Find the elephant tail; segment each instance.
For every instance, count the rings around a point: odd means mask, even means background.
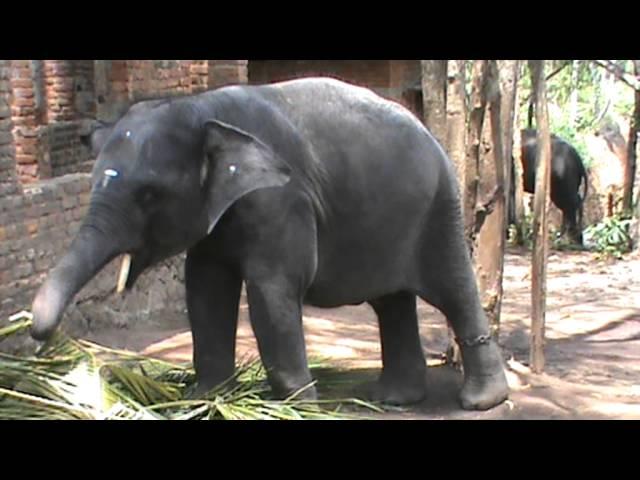
[[[584,206],[585,202],[588,192],[588,176],[586,168],[582,164],[581,177],[580,182],[581,184],[584,180],[584,184],[583,193],[580,197],[580,184],[578,188],[579,203],[578,214],[578,225],[581,231],[583,226],[584,212]]]
[[[583,204],[586,199],[588,192],[588,176],[586,168],[582,167],[581,178],[580,183],[584,182],[583,194],[580,196],[581,204]]]

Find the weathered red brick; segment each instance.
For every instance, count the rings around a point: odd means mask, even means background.
[[[126,93],[128,89],[126,83],[118,82],[114,82],[111,86],[111,88],[112,92],[117,93]]]
[[[37,144],[29,144],[21,143],[16,145],[16,158],[18,155],[23,156],[33,156],[34,158],[37,153]],[[23,139],[23,142],[29,140],[27,139]]]
[[[35,103],[33,98],[19,98],[19,97],[14,99],[13,104],[14,105],[18,107],[32,107],[36,104]]]
[[[33,82],[31,78],[16,78],[11,81],[11,85],[12,85],[14,89],[21,88],[33,88]]]
[[[30,79],[31,77],[31,69],[29,68],[16,68],[12,70],[12,79]]]
[[[32,164],[37,162],[35,155],[28,155],[22,154],[20,155],[16,155],[16,163],[20,165],[27,165]]]
[[[37,174],[38,167],[34,158],[34,162],[29,164],[19,164],[17,167],[18,172],[21,177],[28,178],[28,177],[35,178]]]
[[[27,87],[22,87],[20,88],[14,88],[13,93],[13,94],[15,98],[32,98],[34,95],[33,88]]]

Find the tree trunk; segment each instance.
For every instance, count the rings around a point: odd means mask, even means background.
[[[549,193],[551,149],[549,130],[546,91],[544,73],[544,61],[530,60],[529,63],[535,95],[537,134],[537,140],[539,147],[537,151],[537,159],[536,182],[534,198],[534,208],[533,231],[534,236],[532,266],[532,313],[530,363],[532,371],[540,374],[544,368],[545,302],[546,304],[546,273],[548,253],[548,216],[550,200]]]
[[[636,168],[637,163],[636,154],[637,137],[640,130],[640,89],[635,89],[635,100],[634,113],[630,123],[629,134],[629,138],[627,144],[627,152],[624,173],[623,196],[623,210],[631,212],[633,208],[633,191]],[[634,73],[640,81],[640,60],[634,60]]]
[[[464,211],[466,194],[465,188],[466,182],[466,116],[465,71],[465,60],[449,60],[447,68],[446,127],[446,142],[445,147],[450,158],[455,166],[461,198],[461,206]],[[455,365],[461,365],[461,357],[458,345],[455,341],[455,335],[449,326],[448,331],[449,344],[446,352],[447,363]]]
[[[445,148],[447,127],[446,126],[446,104],[447,60],[421,60],[422,70],[423,110],[425,124],[441,145]]]
[[[521,160],[521,146],[520,137],[521,113],[522,109],[519,107],[522,103],[521,97],[522,95],[522,89],[517,89],[516,96],[514,120],[514,143],[513,147],[514,157],[513,166],[514,170],[513,181],[515,182],[514,189],[514,202],[515,222],[517,226],[517,240],[518,244],[524,244],[523,226],[525,217],[524,201],[523,174],[523,170]],[[522,71],[527,62],[519,61],[518,73],[518,77],[522,76]]]
[[[571,60],[571,90],[569,102],[569,124],[571,128],[575,128],[578,112],[578,78],[579,60]]]
[[[464,177],[464,171],[459,169],[458,150],[464,147],[464,136],[460,137],[460,130],[454,130],[461,127],[464,134],[465,110],[464,105],[464,82],[459,87],[455,83],[447,89],[447,61],[439,60],[421,60],[424,121],[425,125],[441,145],[455,165],[459,180]],[[445,355],[447,363],[454,365],[461,365],[461,356],[452,329],[448,325],[448,345]],[[458,65],[452,60],[451,74],[459,83],[460,73],[456,71]],[[462,99],[459,98],[459,91],[455,88],[462,89]],[[459,142],[463,142],[460,148]],[[448,104],[449,98],[452,103]]]
[[[447,67],[447,86],[446,109],[446,140],[445,147],[450,158],[455,166],[461,197],[464,198],[465,194],[464,188],[465,184],[466,132],[466,107],[465,84],[465,61],[461,60],[449,60]]]
[[[500,83],[497,61],[487,61],[484,85],[489,116],[483,123],[480,152],[478,198],[475,210],[476,220],[475,228],[477,236],[475,269],[483,308],[491,327],[492,334],[497,338],[499,333],[499,319],[502,296],[502,282],[504,258],[506,242],[506,201],[507,191],[505,179],[506,168],[504,158],[503,138]]]
[[[471,82],[471,90],[467,136],[465,170],[464,205],[465,231],[471,256],[474,258],[476,247],[476,238],[478,229],[476,229],[476,207],[478,198],[480,154],[481,138],[485,114],[486,98],[484,84],[486,72],[486,61],[480,60],[475,60],[472,65]]]
[[[503,160],[505,167],[505,183],[507,219],[507,226],[510,221],[515,221],[515,185],[513,172],[514,168],[513,145],[515,114],[515,108],[517,96],[517,87],[519,68],[519,61],[515,60],[498,60],[498,67],[500,79],[501,101],[501,121],[503,137]]]
[[[475,271],[477,247],[476,210],[478,198],[480,167],[480,154],[481,138],[485,114],[486,100],[484,84],[486,75],[486,61],[480,60],[474,60],[471,69],[471,90],[467,128],[465,157],[464,164],[464,176],[462,188],[463,196],[462,196],[465,233],[471,258],[474,264]],[[450,341],[451,346],[448,351],[449,358],[454,354],[454,360],[460,361],[460,352]],[[482,291],[479,284],[479,292],[482,296]]]

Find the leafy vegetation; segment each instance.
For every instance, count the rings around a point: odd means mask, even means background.
[[[510,224],[507,237],[508,241],[511,245],[520,245],[525,247],[529,250],[533,248],[533,213],[531,212],[525,215],[522,221],[519,225],[514,224]],[[549,239],[555,248],[562,249],[567,249],[572,247],[562,238],[558,237],[558,231],[553,227],[549,229]]]
[[[593,162],[586,147],[585,136],[594,133],[605,123],[617,123],[621,118],[631,118],[634,103],[633,90],[620,82],[616,82],[613,76],[590,60],[557,60],[546,62],[547,86],[547,95],[549,110],[550,131],[572,144],[577,150],[588,168]],[[531,82],[527,64],[523,61],[523,70],[520,83],[522,104],[522,111],[526,112],[531,93]],[[627,71],[631,70],[630,61],[622,60],[613,62]],[[520,128],[527,128],[528,118],[525,114],[520,116]]]
[[[585,231],[585,242],[592,245],[595,251],[599,253],[601,258],[612,258],[621,259],[623,254],[631,250],[632,246],[632,241],[630,232],[630,228],[632,220],[629,215],[617,215],[606,218],[600,223],[589,226]]]
[[[34,356],[22,357],[0,353],[0,419],[113,419],[188,420],[243,419],[330,419],[363,418],[363,411],[382,411],[380,407],[354,398],[310,401],[298,398],[303,389],[283,401],[270,398],[264,369],[258,361],[245,363],[239,367],[234,377],[208,393],[204,398],[194,399],[188,398],[195,384],[195,374],[191,365],[177,365],[130,352],[110,349],[90,342],[73,340],[58,332],[52,339],[42,346]],[[0,340],[25,331],[31,323],[29,318],[19,320],[0,330]],[[341,372],[316,361],[310,367],[323,370],[323,382],[331,382],[331,370],[334,376]]]

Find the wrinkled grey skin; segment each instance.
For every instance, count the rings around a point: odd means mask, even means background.
[[[588,180],[587,173],[582,160],[575,148],[559,137],[551,134],[551,148],[552,152],[551,163],[550,195],[552,202],[563,212],[563,218],[560,236],[568,233],[570,240],[579,245],[583,245],[583,207],[588,191]],[[534,194],[535,190],[535,181],[537,166],[536,160],[537,150],[537,131],[533,129],[526,129],[521,131],[521,142],[523,174],[523,187],[525,192]],[[580,192],[580,185],[584,185],[582,196]]]
[[[133,106],[112,128],[97,130],[92,139],[99,154],[93,175],[94,186],[89,212],[68,253],[50,274],[34,300],[32,336],[44,340],[54,331],[68,302],[107,262],[125,251],[134,255],[128,289],[141,272],[156,262],[186,249],[186,291],[199,395],[233,375],[238,309],[242,280],[246,282],[251,321],[272,390],[282,397],[310,383],[301,315],[303,304],[330,307],[368,302],[378,315],[382,347],[383,369],[379,380],[368,392],[373,399],[402,404],[416,402],[424,398],[426,366],[418,333],[416,295],[443,311],[459,339],[473,339],[488,333],[463,235],[457,187],[451,165],[437,142],[407,110],[366,90],[331,79],[307,79],[262,86],[234,86],[179,99],[142,102]],[[488,409],[504,401],[509,393],[501,356],[494,341],[462,348],[465,380],[460,397],[464,409]],[[317,394],[313,387],[303,393],[312,399]],[[108,168],[118,173],[115,177],[104,173]]]

